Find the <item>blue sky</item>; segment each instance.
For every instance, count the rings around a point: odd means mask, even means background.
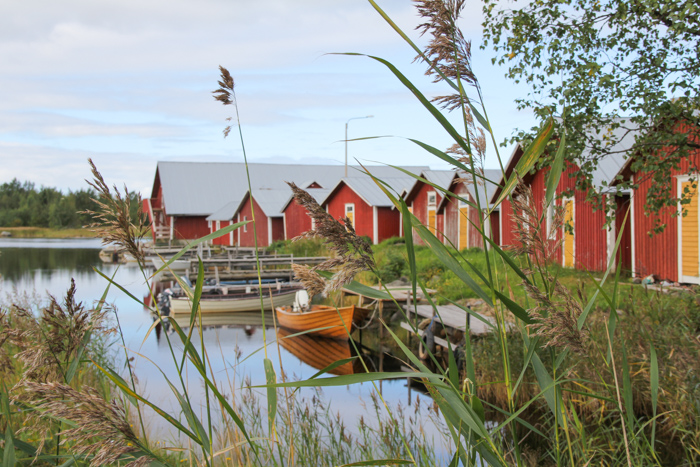
[[[446,166],[405,139],[415,138],[442,149],[453,144],[428,113],[385,67],[367,58],[331,54],[354,51],[384,57],[402,70],[428,97],[446,93],[446,86],[430,84],[422,65],[412,63],[414,53],[367,2],[355,0],[262,0],[255,2],[236,0],[99,0],[66,0],[55,2],[39,0],[30,2],[8,1],[0,6],[0,184],[16,178],[63,189],[83,188],[89,175],[86,159],[92,157],[107,181],[149,194],[157,160],[241,161],[242,155],[238,138],[223,139],[222,130],[231,111],[212,99],[220,64],[228,68],[235,79],[248,160],[258,162],[342,164],[344,156],[344,123],[350,118],[372,114],[374,118],[351,121],[349,137],[394,136],[349,143],[349,158],[391,164]],[[516,111],[513,100],[528,91],[504,79],[504,69],[491,65],[491,50],[481,50],[481,3],[470,2],[460,27],[473,42],[474,68],[484,91],[488,111],[499,142],[518,128],[529,128],[533,123],[530,113]],[[413,29],[420,22],[409,0],[388,0],[378,2],[419,45],[423,43]],[[493,149],[486,163],[487,168],[498,167]],[[501,156],[507,159],[512,148],[500,148]]]

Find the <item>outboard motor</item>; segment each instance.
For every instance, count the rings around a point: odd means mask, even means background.
[[[157,298],[158,302],[158,307],[162,316],[166,317],[170,315],[171,309],[171,297],[175,294],[168,288],[163,291],[163,292],[158,294]]]

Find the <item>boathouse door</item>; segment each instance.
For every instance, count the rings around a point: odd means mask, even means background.
[[[563,237],[563,242],[562,246],[563,250],[563,267],[574,267],[575,249],[575,233],[574,228],[575,210],[574,198],[567,198],[563,200],[564,214]]]
[[[700,218],[698,211],[697,181],[692,183],[689,176],[685,176],[678,179],[679,196],[683,192],[691,194],[690,203],[679,207],[680,214],[678,218],[679,271],[680,282],[700,284],[700,253],[699,242]],[[685,216],[681,213],[684,207],[687,212]]]
[[[469,247],[468,240],[468,221],[469,207],[465,202],[460,200],[458,203],[459,209],[458,219],[459,239],[458,249],[461,250]]]

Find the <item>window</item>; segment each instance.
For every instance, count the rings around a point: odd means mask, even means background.
[[[247,232],[247,224],[244,224],[243,228],[243,232]],[[248,221],[247,220],[247,216],[244,216],[243,219],[244,222]]]
[[[354,229],[355,225],[354,210],[355,205],[351,203],[347,204],[345,204],[345,217],[347,217],[350,221]]]
[[[434,192],[428,192],[428,206],[436,206],[436,193]]]

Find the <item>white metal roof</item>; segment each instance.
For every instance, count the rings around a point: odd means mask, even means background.
[[[248,191],[245,163],[181,162],[160,161],[157,168],[162,188],[165,207],[168,215],[193,216],[208,216],[216,212],[218,220],[231,219],[240,202]],[[289,189],[284,181],[303,183],[313,180],[326,189],[333,187],[344,176],[345,166],[323,165],[273,164],[249,163],[250,181],[254,191],[254,197],[260,203],[262,199],[271,215],[278,213],[284,203],[289,197]],[[395,169],[385,166],[367,166],[370,171],[381,178],[396,173]],[[349,178],[363,176],[360,167],[352,166],[348,169]],[[273,192],[285,192],[284,196],[271,193],[257,193],[258,189]],[[409,167],[419,172],[427,167]],[[279,205],[275,209],[273,205],[279,201]]]

